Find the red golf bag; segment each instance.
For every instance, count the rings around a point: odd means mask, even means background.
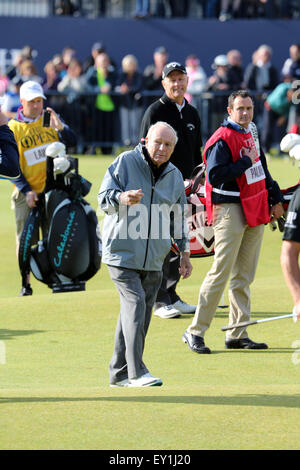
[[[193,172],[190,179],[185,181],[186,186],[185,189],[188,205],[187,222],[189,230],[190,242],[190,257],[205,257],[214,255],[214,234],[213,227],[207,224],[207,217],[205,201],[205,189],[204,185],[205,177],[205,165],[201,164],[196,167]]]

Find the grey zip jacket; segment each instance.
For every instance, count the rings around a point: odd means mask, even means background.
[[[173,164],[169,162],[156,181],[149,165],[143,154],[141,143],[134,150],[128,151],[119,155],[107,170],[101,185],[98,196],[99,207],[105,212],[102,234],[103,250],[102,262],[109,265],[131,269],[150,271],[160,271],[164,260],[171,247],[173,238],[176,242],[180,251],[189,251],[188,232],[185,218],[186,200],[183,177],[180,172]],[[119,204],[120,194],[125,191],[141,189],[144,195],[139,204],[128,206]]]

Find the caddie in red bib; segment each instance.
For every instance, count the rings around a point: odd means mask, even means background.
[[[204,152],[204,158],[205,164],[207,167],[206,152],[217,142],[222,139],[226,144],[231,154],[233,163],[240,160],[250,152],[254,153],[256,158],[251,160],[251,166],[244,171],[241,175],[235,178],[238,187],[238,191],[233,191],[227,190],[229,196],[233,192],[240,198],[247,224],[251,227],[269,222],[270,218],[268,200],[268,192],[266,188],[266,175],[262,164],[251,132],[240,129],[228,120],[228,127],[220,127],[211,137],[206,144]],[[206,195],[207,201],[212,201],[212,197],[211,192],[217,192],[226,196],[226,191],[221,189],[214,188],[207,180],[206,185]],[[208,204],[208,221],[212,221],[212,203]]]
[[[256,125],[252,122],[254,109],[251,95],[245,89],[231,93],[229,98],[227,111],[229,116],[215,132],[206,143],[203,155],[206,168],[206,206],[208,221],[213,226],[215,241],[215,251],[213,264],[201,285],[198,304],[193,321],[184,334],[183,339],[194,352],[207,354],[211,350],[204,344],[204,334],[210,325],[228,281],[230,279],[228,292],[229,308],[229,325],[249,320],[251,312],[250,297],[250,285],[254,279],[258,262],[265,224],[278,218],[283,214],[283,196],[277,183],[272,178],[268,170],[265,156],[260,148]],[[235,328],[226,331],[225,347],[232,349],[264,349],[268,347],[265,343],[258,343],[249,339],[245,328]]]

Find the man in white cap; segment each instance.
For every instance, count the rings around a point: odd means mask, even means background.
[[[45,148],[52,142],[61,141],[68,147],[72,147],[76,145],[76,135],[64,122],[56,113],[52,108],[46,108],[50,113],[50,122],[49,127],[43,127],[43,113],[44,101],[46,97],[40,84],[33,81],[27,81],[20,87],[20,99],[21,105],[17,112],[16,118],[9,121],[9,126],[13,133],[18,146],[19,154],[19,160],[21,172],[20,177],[13,181],[14,185],[12,197],[12,207],[15,211],[16,227],[17,251],[18,254],[19,241],[27,218],[31,210],[36,204],[39,195],[44,189],[46,178],[46,161]],[[32,290],[28,275],[28,281],[26,286],[22,286],[20,296],[32,295]]]

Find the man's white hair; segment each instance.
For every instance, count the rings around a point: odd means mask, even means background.
[[[169,124],[167,122],[161,121],[157,121],[157,122],[151,125],[147,133],[147,137],[149,138],[149,137],[155,128],[160,126],[162,125],[172,131],[173,134],[175,139],[175,146],[178,140],[178,136],[177,133],[173,127]]]

